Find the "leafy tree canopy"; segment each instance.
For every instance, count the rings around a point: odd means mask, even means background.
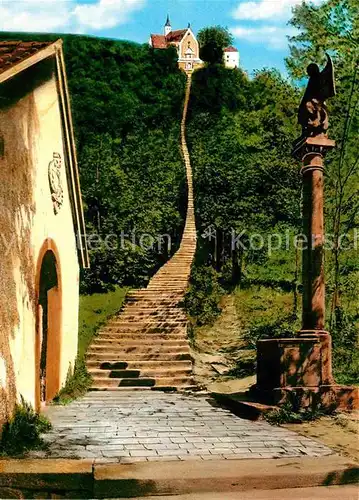
[[[220,26],[214,26],[205,28],[199,31],[197,38],[200,46],[200,58],[204,61],[210,64],[223,64],[223,52],[225,48],[233,43],[233,38],[228,29]]]

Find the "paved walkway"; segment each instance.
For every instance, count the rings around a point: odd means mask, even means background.
[[[328,455],[333,451],[322,444],[301,436],[284,428],[274,427],[263,421],[253,422],[239,418],[226,409],[219,407],[215,401],[207,396],[148,391],[93,392],[67,406],[52,406],[47,409],[47,414],[53,424],[53,430],[44,437],[50,446],[47,452],[34,452],[32,456],[54,458],[88,458],[95,459],[99,462],[129,462],[161,460],[191,460],[267,458],[308,456],[312,457]]]
[[[285,489],[273,490],[255,490],[235,492],[208,493],[192,494],[175,496],[153,496],[139,497],[132,500],[225,500],[289,500],[287,499],[296,500],[358,500],[358,488],[355,484],[350,486],[338,486],[324,487]]]

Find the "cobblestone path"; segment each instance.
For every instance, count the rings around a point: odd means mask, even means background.
[[[143,390],[127,392],[93,392],[67,406],[56,406],[48,407],[46,412],[53,424],[53,431],[45,436],[50,448],[47,452],[34,452],[32,456],[45,456],[49,458],[92,458],[99,462],[105,461],[122,462],[172,460],[262,458],[309,456],[322,456],[331,454],[332,450],[317,442],[280,427],[274,427],[263,421],[253,422],[239,418],[226,409],[219,407],[215,401],[207,396],[157,392]]]

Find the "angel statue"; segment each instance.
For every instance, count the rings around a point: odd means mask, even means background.
[[[328,129],[328,116],[326,104],[326,99],[332,97],[336,94],[334,76],[334,67],[330,57],[327,53],[327,63],[324,69],[320,71],[319,66],[313,63],[308,66],[307,71],[310,78],[304,95],[299,108],[298,115],[298,122],[302,127],[302,137],[311,137],[326,133]]]

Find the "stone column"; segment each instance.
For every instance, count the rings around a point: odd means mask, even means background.
[[[322,71],[313,63],[308,66],[307,73],[310,78],[298,111],[298,122],[302,127],[302,136],[295,142],[293,154],[302,163],[303,193],[303,232],[305,239],[303,243],[302,260],[303,303],[302,310],[302,326],[296,337],[257,340],[257,382],[251,391],[252,396],[262,402],[269,404],[282,404],[287,402],[298,407],[309,407],[353,409],[359,407],[359,388],[336,385],[332,373],[332,355],[331,336],[325,329],[325,294],[324,261],[325,236],[324,229],[324,159],[327,151],[335,147],[335,141],[328,139],[327,132],[329,123],[325,99],[335,96],[334,68],[331,59],[327,54],[327,65]]]
[[[335,142],[328,139],[324,133],[313,137],[301,137],[295,145],[294,154],[302,163],[303,189],[303,231],[308,243],[303,248],[303,301],[302,326],[298,336],[291,338],[264,339],[257,342],[257,384],[251,389],[250,394],[255,401],[272,405],[282,404],[285,402],[294,403],[299,407],[339,408],[350,410],[359,407],[359,388],[336,385],[332,373],[332,359],[331,336],[325,329],[324,239],[324,160],[326,152],[335,146]]]
[[[298,142],[295,149],[295,154],[303,163],[301,171],[303,179],[303,234],[305,238],[303,243],[302,262],[303,301],[302,314],[302,325],[301,334],[308,335],[308,333],[324,332],[325,326],[325,290],[324,267],[324,165],[324,157],[328,149],[335,147],[335,142],[330,140],[325,135],[321,135],[316,137],[303,139]]]
[[[322,383],[332,383],[331,337],[325,329],[325,286],[324,263],[324,246],[325,242],[324,225],[324,159],[327,151],[335,146],[335,141],[329,140],[324,133],[314,137],[310,137],[299,140],[294,149],[295,156],[302,161],[303,197],[303,232],[304,238],[302,256],[302,279],[303,289],[302,326],[298,336],[309,338],[317,338],[322,345],[321,354],[321,377]]]

